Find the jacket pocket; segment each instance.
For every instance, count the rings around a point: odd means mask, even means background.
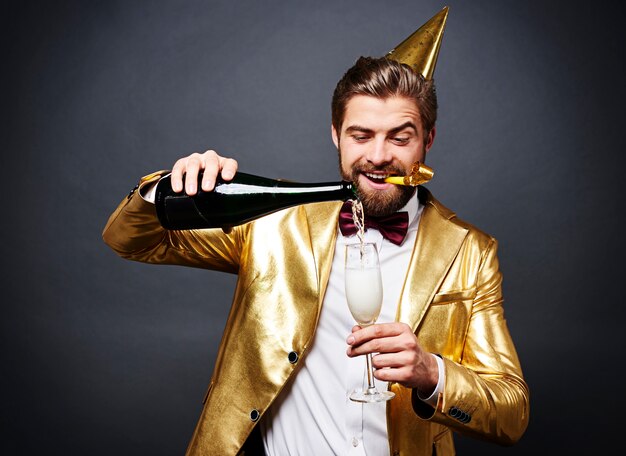
[[[460,291],[452,291],[440,292],[435,295],[432,301],[431,305],[442,305],[471,300],[475,297],[475,290],[462,290]]]
[[[468,326],[471,318],[473,298],[473,290],[465,290],[461,291],[454,291],[436,294],[428,308],[417,333],[418,339],[424,349],[433,353],[437,353],[447,358],[458,361],[462,353]]]
[[[444,428],[444,430],[440,432],[433,437],[433,455],[438,456],[451,456],[455,455],[455,450],[453,442],[452,434],[449,428]]]

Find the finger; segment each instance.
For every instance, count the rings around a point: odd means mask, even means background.
[[[227,158],[221,157],[220,161],[221,171],[221,175],[224,180],[229,181],[233,178],[238,169],[238,165],[237,161],[231,158]]]
[[[360,344],[354,344],[349,347],[347,352],[349,356],[357,356],[369,353],[397,353],[405,351],[420,355],[422,350],[417,341],[417,339],[413,333],[402,333],[396,336],[376,338],[364,341]]]
[[[394,353],[385,353],[377,354],[372,357],[372,364],[376,369],[393,368],[401,368],[407,366],[414,367],[417,363],[418,358],[415,352],[405,351]]]
[[[220,166],[219,159],[221,158],[216,152],[212,150],[207,150],[202,156],[204,164],[204,173],[201,185],[203,191],[212,191],[214,187],[216,179],[220,170]]]
[[[390,345],[388,338],[377,338],[370,340],[366,341],[358,345],[356,344],[348,347],[347,353],[349,357],[361,356],[370,353],[388,353],[393,352],[398,350],[392,350],[392,342]]]
[[[388,337],[392,337],[408,331],[412,334],[408,325],[401,323],[382,323],[380,324],[376,324],[365,327],[357,331],[353,330],[352,334],[349,335],[346,341],[349,345],[356,346],[377,338]]]
[[[200,154],[195,153],[188,157],[186,165],[185,176],[184,180],[185,190],[186,193],[191,196],[195,195],[197,193],[197,189],[198,175],[201,168],[202,170],[202,162]]]
[[[186,159],[179,159],[173,166],[170,178],[172,188],[174,192],[179,193],[183,190],[183,176],[185,168]]]
[[[349,346],[346,352],[349,357],[353,358],[357,356],[367,355],[369,353],[390,353],[390,349],[388,345],[385,340],[380,338],[378,339],[373,339],[363,343],[360,345],[355,345]]]
[[[405,367],[401,368],[390,368],[378,369],[374,371],[374,377],[379,380],[383,381],[394,382],[407,386],[409,385],[413,386],[415,382],[413,371],[408,368]]]

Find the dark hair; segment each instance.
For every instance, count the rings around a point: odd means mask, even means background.
[[[407,65],[385,58],[360,57],[353,67],[349,69],[338,83],[335,89],[332,100],[332,124],[339,134],[343,122],[346,106],[350,99],[356,95],[365,95],[383,99],[394,96],[400,96],[414,99],[419,109],[422,125],[426,135],[434,128],[437,115],[437,101],[434,83],[432,80],[425,80],[423,76],[414,71]]]

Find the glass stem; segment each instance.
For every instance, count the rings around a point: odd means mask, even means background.
[[[366,356],[367,367],[368,385],[367,394],[375,394],[376,392],[376,388],[374,383],[374,379],[372,361],[372,354],[368,353]]]

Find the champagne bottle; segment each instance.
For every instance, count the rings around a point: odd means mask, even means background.
[[[169,175],[162,178],[156,186],[155,203],[158,218],[164,228],[177,230],[211,228],[226,228],[245,223],[285,208],[308,203],[328,201],[345,201],[349,199],[356,199],[356,190],[352,183],[345,181],[321,183],[298,183],[274,179],[238,172],[230,182],[218,178],[213,191],[205,192],[200,189],[201,172],[198,181],[198,193],[192,197],[183,192],[175,193],[172,189]]]

